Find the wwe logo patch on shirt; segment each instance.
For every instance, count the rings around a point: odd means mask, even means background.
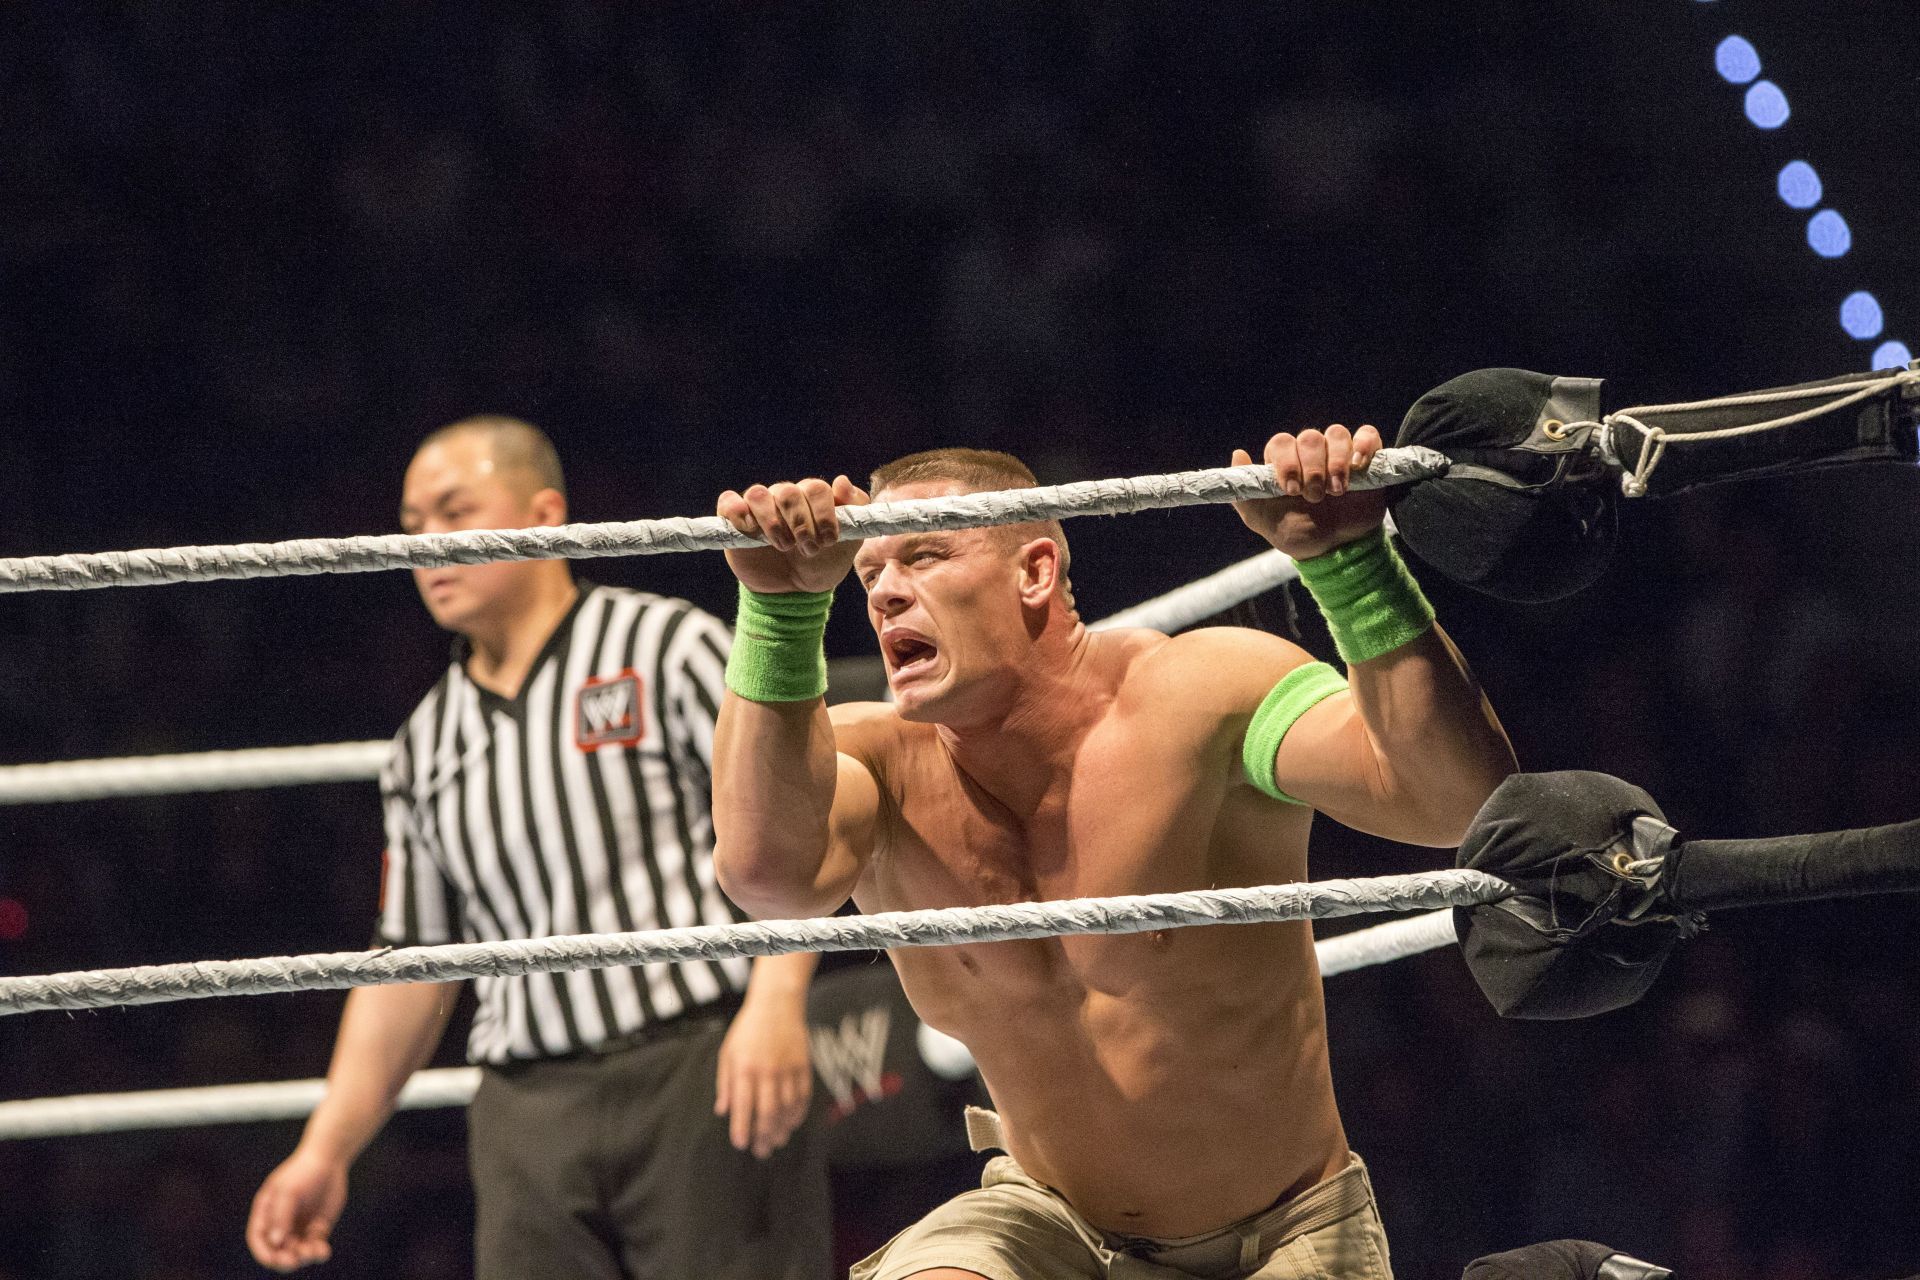
[[[641,680],[633,670],[628,669],[612,677],[590,679],[580,688],[576,701],[576,745],[584,752],[610,745],[630,746],[639,743],[644,735]]]

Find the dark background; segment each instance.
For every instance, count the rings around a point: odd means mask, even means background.
[[[1779,385],[1864,368],[1870,348],[1839,331],[1839,299],[1874,288],[1895,335],[1916,342],[1920,44],[1905,0],[1811,6],[1783,0],[1213,4],[282,6],[183,0],[134,6],[16,5],[0,48],[0,554],[22,554],[384,531],[413,441],[444,420],[486,409],[530,416],[559,440],[581,519],[703,513],[723,486],[870,465],[936,443],[1013,448],[1050,481],[1212,466],[1282,427],[1397,420],[1420,392],[1466,369],[1497,364],[1616,379],[1641,401]],[[1881,1277],[1920,1271],[1920,1029],[1911,901],[1729,914],[1635,1010],[1577,1025],[1501,1024],[1446,954],[1329,981],[1336,1072],[1353,1145],[1370,1158],[1402,1280],[1452,1277],[1472,1255],[1555,1236],[1589,1236],[1677,1266],[1685,1280]],[[1423,576],[1532,768],[1598,767],[1648,786],[1683,830],[1726,837],[1867,824],[1920,815],[1916,477],[1872,470],[1715,490],[1628,512],[1628,549],[1600,587],[1553,607],[1501,606]],[[446,651],[401,573],[9,597],[0,612],[0,753],[15,761],[385,737],[434,677]],[[14,973],[354,947],[368,934],[381,844],[372,788],[358,785],[7,810],[0,818],[0,892],[29,913],[0,966]],[[0,1277],[220,1277],[253,1275],[240,1234],[251,1191],[298,1135],[286,1124],[0,1144]],[[340,996],[318,994],[0,1019],[0,1091],[10,1097],[308,1076],[323,1070]],[[470,1211],[457,1113],[401,1116],[359,1165],[332,1276],[463,1275]],[[1075,523],[1076,590],[1099,616],[1257,550],[1229,512],[1216,508]],[[1811,160],[1856,234],[1850,257],[1816,259],[1772,178],[1793,157]],[[1711,59],[1730,31],[1752,38],[1795,110],[1784,130],[1756,131]],[[728,610],[730,579],[706,556],[598,562],[588,572]],[[1412,870],[1436,858],[1321,827],[1316,876]],[[865,652],[858,612],[841,610],[831,651]]]

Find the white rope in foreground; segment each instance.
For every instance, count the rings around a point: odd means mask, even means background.
[[[43,1098],[0,1102],[0,1141],[301,1118],[311,1113],[325,1093],[324,1079]],[[1316,942],[1323,978],[1453,944],[1456,940],[1451,909],[1373,926]],[[480,1079],[477,1067],[426,1069],[413,1075],[397,1099],[396,1110],[465,1106],[471,1099]]]
[[[376,779],[392,747],[387,740],[24,764],[0,767],[0,806],[368,780]],[[1134,626],[1175,633],[1299,576],[1291,558],[1270,549],[1089,625],[1095,630]]]
[[[288,575],[359,572],[513,560],[602,557],[763,546],[712,516],[415,535],[401,534],[0,559],[0,591],[65,590]],[[844,537],[869,537],[1217,503],[1277,495],[1272,468],[1251,465],[839,508],[839,524]],[[1428,448],[1382,449],[1351,483],[1354,489],[1385,487],[1437,475],[1447,468],[1446,456]]]
[[[1075,934],[1121,934],[1195,925],[1261,923],[1479,904],[1511,895],[1507,882],[1468,868],[1385,877],[1036,903],[1005,904],[595,935],[567,936],[301,956],[185,963],[0,979],[0,1015],[52,1009],[100,1008],[209,997],[514,975],[585,968],[793,953],[975,943]]]

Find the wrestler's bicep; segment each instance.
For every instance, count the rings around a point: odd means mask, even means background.
[[[1312,705],[1295,720],[1279,744],[1274,765],[1275,784],[1285,795],[1346,825],[1361,830],[1376,831],[1380,821],[1381,782],[1377,760],[1368,747],[1366,731],[1350,692],[1343,689]]]
[[[1420,806],[1396,783],[1373,746],[1352,694],[1344,690],[1323,700],[1301,715],[1280,745],[1275,762],[1275,782],[1288,795],[1348,827],[1387,839],[1426,845]]]

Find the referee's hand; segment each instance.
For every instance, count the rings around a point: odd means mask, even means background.
[[[260,1264],[275,1271],[290,1272],[304,1266],[326,1262],[331,1258],[330,1232],[344,1207],[347,1191],[347,1170],[344,1164],[298,1149],[268,1176],[253,1200],[245,1237],[252,1255]]]
[[[737,1150],[750,1150],[757,1158],[766,1159],[784,1145],[806,1117],[811,1096],[812,1076],[804,1001],[777,996],[760,1000],[751,994],[731,1024],[721,1046],[716,1083],[715,1114],[729,1118],[729,1140]]]

